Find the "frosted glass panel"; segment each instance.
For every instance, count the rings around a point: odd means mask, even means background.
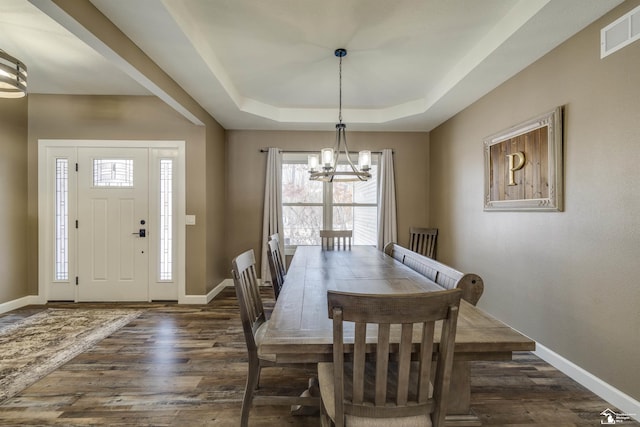
[[[127,159],[94,159],[93,172],[93,183],[95,187],[133,187],[133,160]]]
[[[55,180],[55,262],[54,280],[59,281],[67,281],[69,278],[69,261],[68,257],[69,243],[68,216],[68,159],[62,158],[56,159]]]
[[[159,277],[159,281],[169,281],[173,279],[172,272],[173,251],[172,240],[172,227],[173,223],[172,210],[172,187],[173,189],[172,173],[173,161],[170,159],[162,159],[160,162],[160,244]]]

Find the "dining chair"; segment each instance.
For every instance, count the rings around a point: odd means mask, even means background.
[[[348,426],[386,427],[401,426],[444,426],[452,368],[456,329],[461,293],[460,289],[399,295],[360,294],[331,291],[327,293],[329,317],[333,319],[333,362],[318,363],[321,400],[321,422],[324,427],[334,423],[336,427]],[[434,324],[442,319],[440,342],[434,344]],[[354,338],[345,334],[345,330],[354,332]],[[414,334],[418,343],[414,348]],[[370,342],[377,342],[372,348]],[[435,376],[430,375],[435,368]]]
[[[277,300],[284,284],[284,269],[281,264],[282,259],[280,255],[280,251],[278,241],[274,239],[268,241],[267,245],[268,245],[267,255],[271,276],[271,281],[275,299]]]
[[[436,259],[436,253],[438,230],[437,228],[428,228],[410,227],[410,232],[409,249],[416,252],[433,259]]]
[[[280,246],[280,238],[278,233],[273,233],[275,234],[270,235],[268,239],[269,240],[275,240],[277,243],[279,249],[278,251],[279,261],[281,276],[284,278],[286,275],[286,267],[285,258],[280,248],[282,248],[282,246]]]
[[[351,242],[353,231],[351,230],[320,230],[320,234],[322,247],[323,250],[328,249],[344,249],[351,248]]]
[[[260,295],[259,286],[256,271],[254,250],[252,249],[242,253],[232,260],[232,274],[237,297],[239,303],[241,320],[248,353],[248,373],[241,411],[241,427],[247,427],[249,414],[252,405],[260,404],[269,405],[294,405],[319,406],[319,399],[314,397],[264,395],[256,396],[256,388],[258,387],[262,368],[269,367],[282,367],[302,369],[309,369],[309,364],[289,364],[277,363],[274,355],[264,354],[260,348],[260,343],[266,331],[268,323]]]

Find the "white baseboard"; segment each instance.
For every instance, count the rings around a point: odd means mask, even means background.
[[[199,304],[206,305],[226,287],[229,286],[233,286],[233,282],[232,279],[224,279],[221,283],[214,287],[208,294],[204,295],[186,295],[178,299],[180,304]]]
[[[30,295],[14,300],[3,303],[0,304],[0,314],[5,313],[9,311],[21,308],[28,305],[39,305],[44,303],[39,296],[35,295]]]
[[[207,303],[214,299],[225,287],[234,287],[233,280],[229,278],[224,280],[207,294]]]
[[[226,287],[233,286],[233,279],[225,279],[206,295],[186,295],[178,300],[180,304],[207,304],[212,300]],[[46,304],[46,301],[38,295],[31,295],[3,303],[0,303],[0,314],[23,307],[29,305],[37,305]]]
[[[637,420],[640,421],[640,402],[614,387],[565,358],[539,343],[536,343],[536,349],[533,353],[603,399],[619,409],[619,410]],[[603,411],[608,408],[602,408]]]

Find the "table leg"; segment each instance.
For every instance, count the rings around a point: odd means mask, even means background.
[[[481,420],[471,411],[470,404],[470,369],[468,361],[456,361],[454,360],[448,401],[448,405],[446,421],[446,426],[481,426]]]

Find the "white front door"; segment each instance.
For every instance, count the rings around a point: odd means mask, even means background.
[[[148,150],[144,148],[92,148],[79,147],[78,152],[78,274],[77,301],[149,301],[149,230],[153,229],[149,216]]]

